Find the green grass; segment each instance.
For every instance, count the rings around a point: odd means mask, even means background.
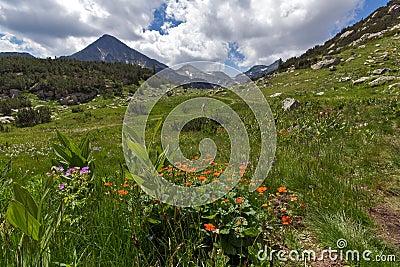
[[[28,128],[11,127],[11,132],[0,134],[0,143],[2,167],[11,159],[11,167],[7,174],[0,176],[0,240],[0,266],[15,266],[17,253],[28,248],[35,253],[34,243],[31,239],[19,247],[22,232],[9,226],[5,219],[5,212],[12,195],[10,181],[16,181],[24,185],[38,198],[40,194],[40,179],[50,170],[53,154],[50,143],[58,143],[55,130],[61,131],[77,142],[88,133],[91,140],[95,162],[94,188],[83,208],[69,212],[71,216],[82,216],[78,225],[63,221],[52,237],[50,247],[51,261],[80,266],[269,266],[269,262],[260,262],[255,259],[257,251],[266,244],[286,250],[314,248],[318,250],[336,247],[336,241],[341,238],[348,240],[347,249],[370,250],[375,254],[393,254],[400,258],[399,249],[380,233],[380,226],[370,215],[374,208],[384,203],[393,203],[393,211],[399,213],[400,171],[399,144],[400,112],[399,87],[388,90],[388,84],[371,88],[367,84],[355,85],[350,82],[339,82],[340,78],[349,76],[355,79],[367,75],[372,69],[388,67],[392,70],[387,75],[398,75],[397,55],[394,51],[387,60],[379,60],[372,66],[364,65],[365,60],[374,55],[376,49],[392,51],[398,44],[396,37],[391,35],[367,43],[365,48],[347,48],[340,55],[345,60],[353,53],[357,56],[353,62],[339,64],[336,71],[307,69],[279,74],[270,80],[267,87],[260,86],[270,105],[276,121],[278,140],[275,163],[264,183],[268,190],[262,194],[247,192],[245,183],[230,192],[227,203],[216,202],[197,209],[172,207],[152,200],[137,187],[130,189],[128,195],[119,195],[117,190],[124,190],[123,184],[128,183],[132,187],[134,183],[127,172],[121,146],[122,124],[127,105],[124,99],[105,99],[101,97],[81,106],[84,112],[72,113],[71,108],[57,112],[52,122]],[[199,155],[198,144],[205,137],[213,138],[218,148],[216,163],[226,163],[229,159],[230,146],[226,132],[207,127],[200,131],[182,131],[180,141],[184,154],[189,158]],[[250,137],[252,154],[250,170],[243,179],[250,178],[258,159],[259,129],[254,127],[250,113],[232,93],[212,96],[230,105],[243,119]],[[179,103],[196,96],[210,96],[208,91],[190,90],[186,93],[163,98],[151,113],[149,128]],[[294,97],[303,104],[300,108],[285,113],[281,108],[281,101],[287,97]],[[55,217],[58,198],[55,194],[53,199],[47,199],[46,213]],[[212,223],[224,232],[217,234],[204,230],[204,223]],[[375,262],[347,262],[352,266],[377,266]],[[290,215],[293,222],[288,225],[282,225],[282,214]],[[175,169],[172,174],[176,182],[182,183],[183,176]],[[285,186],[288,193],[277,194],[277,188]],[[54,103],[45,103],[55,111],[61,108]],[[186,173],[185,179],[198,183],[195,178]],[[379,266],[396,266],[396,263],[380,263]],[[239,196],[244,199],[243,204],[234,203]],[[282,92],[280,97],[269,98],[273,93]],[[273,266],[291,266],[275,261]],[[112,187],[103,186],[107,182],[112,182]],[[253,236],[250,231],[255,231],[260,235]]]

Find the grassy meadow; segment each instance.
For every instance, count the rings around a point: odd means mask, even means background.
[[[367,82],[355,85],[345,76],[355,80],[364,76],[372,76],[371,71],[380,68],[391,68],[384,76],[399,76],[399,37],[393,33],[359,47],[345,48],[339,56],[345,60],[352,56],[355,60],[339,64],[335,71],[303,69],[277,73],[256,81],[268,101],[275,118],[277,137],[276,157],[271,170],[262,185],[255,192],[247,192],[248,182],[257,163],[260,136],[249,108],[230,91],[213,95],[211,90],[176,91],[172,97],[164,97],[154,108],[149,121],[149,136],[158,120],[180,102],[195,97],[206,96],[218,99],[231,106],[242,118],[249,136],[253,156],[237,187],[229,191],[225,197],[207,205],[196,208],[182,208],[166,205],[146,195],[127,171],[122,149],[122,124],[127,107],[128,88],[124,88],[124,95],[119,98],[98,97],[72,112],[74,107],[64,108],[54,102],[42,102],[34,99],[34,105],[49,105],[54,115],[51,122],[32,127],[20,128],[10,125],[8,131],[0,134],[0,266],[399,266],[400,256],[400,135],[400,85],[395,81],[371,87]],[[172,167],[166,161],[159,174],[178,184],[193,186],[216,182],[229,161],[230,144],[225,130],[206,120],[190,122],[180,134],[181,147],[187,158],[199,157],[198,144],[204,138],[212,138],[218,146],[217,158],[210,160],[210,167],[202,173],[185,172]],[[273,258],[259,259],[259,251],[267,247],[269,251],[314,250],[318,255],[327,248],[338,249],[338,239],[347,240],[346,250],[371,251],[371,261],[324,258],[319,261],[280,261],[275,253]],[[90,156],[94,165],[90,172],[82,171],[84,166],[66,166],[64,170],[52,168],[52,159],[57,158],[51,144],[60,144],[56,130],[64,134],[77,144],[87,136],[91,143]],[[10,224],[6,215],[12,198],[18,198],[18,194],[30,195],[40,208],[37,219],[40,224],[39,233],[24,232]],[[291,111],[283,111],[281,102],[289,96],[300,101],[301,106]],[[377,262],[377,256],[386,256],[386,261]],[[389,51],[389,56],[383,59],[380,53]],[[73,167],[80,167],[66,175],[66,171]],[[28,190],[16,188],[15,182]],[[367,59],[375,59],[372,63],[365,64]],[[269,97],[277,93],[282,95]]]

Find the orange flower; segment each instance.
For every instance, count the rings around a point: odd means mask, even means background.
[[[238,198],[237,197],[235,201],[238,205],[239,204],[243,203],[243,198],[239,197]]]
[[[186,182],[185,185],[189,187],[191,186],[191,183],[190,182]]]
[[[125,183],[123,185],[124,188],[131,186],[129,184]]]
[[[213,231],[213,233],[216,229],[216,228],[213,224],[209,223],[208,224],[204,224],[205,230],[208,231]]]
[[[200,181],[207,181],[208,179],[204,176],[199,176],[198,179]]]
[[[221,181],[217,179],[215,180],[213,180],[213,182],[218,183]]]
[[[117,192],[121,195],[125,195],[128,194],[128,191],[124,190],[120,190]]]
[[[280,187],[276,189],[279,191],[277,192],[282,193],[286,193],[287,191],[286,187]]]
[[[111,182],[107,182],[103,184],[105,185],[104,186],[108,187],[112,186],[112,183]]]
[[[297,201],[298,198],[296,197],[291,197],[291,200],[292,202]]]
[[[304,203],[300,202],[299,203],[302,208],[306,208],[306,205]]]
[[[261,205],[263,206],[261,207],[267,207],[269,205],[265,203]]]
[[[164,175],[164,173],[159,173],[158,176],[163,177]]]
[[[283,216],[282,217],[282,221],[284,225],[287,225],[292,223],[292,221],[290,217],[290,216],[285,215]]]
[[[256,189],[260,194],[261,194],[267,190],[267,187],[263,186],[264,187],[260,187]]]
[[[215,177],[219,177],[221,173],[219,172],[214,172],[213,176]]]

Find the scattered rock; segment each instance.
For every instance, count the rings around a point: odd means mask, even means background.
[[[317,96],[321,96],[324,95],[324,92],[320,92],[316,93]]]
[[[125,100],[125,102],[129,102],[133,100],[135,98],[131,97],[127,97]]]
[[[387,82],[389,82],[397,79],[397,77],[393,76],[382,76],[384,77],[380,77],[370,82],[369,81],[369,86],[373,87],[376,86],[383,84]]]
[[[0,117],[0,123],[4,124],[8,124],[13,122],[14,120],[15,122],[15,118],[11,116],[2,116],[4,117]]]
[[[369,80],[371,78],[369,77],[362,77],[358,79],[352,82],[354,83],[352,84],[357,85],[363,83]]]
[[[354,30],[351,30],[347,31],[340,36],[339,39],[343,39],[349,36],[354,33]]]
[[[375,39],[382,37],[384,33],[388,32],[388,30],[384,30],[376,33],[366,33],[357,40],[353,41],[349,46],[355,46],[359,44],[360,43],[364,42],[368,40]],[[363,49],[365,46],[366,45],[363,45]],[[361,48],[361,47],[362,46],[358,47]]]
[[[298,107],[300,106],[300,102],[297,100],[293,98],[286,98],[286,99],[282,101],[282,108],[285,110],[293,110]]]
[[[330,66],[329,69],[331,71],[336,71],[336,66]]]
[[[311,68],[314,70],[318,70],[324,68],[328,68],[332,66],[334,66],[340,63],[340,59],[336,58],[332,58],[334,59],[324,59],[321,61],[317,63],[312,65]]]
[[[340,82],[347,82],[352,80],[351,77],[342,77],[340,80]]]
[[[389,71],[391,70],[387,68],[382,68],[384,69],[377,69],[373,71],[373,74],[376,75],[381,75],[388,72]]]
[[[215,94],[219,94],[225,92],[225,90],[221,88],[217,89],[214,93]]]
[[[22,91],[17,89],[11,89],[9,92],[10,97],[16,97],[22,94]]]
[[[389,53],[388,52],[384,52],[384,54],[383,52],[381,58],[385,60],[387,60],[389,57]]]
[[[282,95],[282,93],[278,93],[280,92],[276,93],[272,95],[270,95],[270,98],[278,97]]]
[[[399,87],[400,89],[400,83],[394,83],[396,84],[389,85],[388,89],[390,90],[394,88],[395,87]]]
[[[355,59],[352,55],[351,57],[350,57],[344,62],[349,62]]]

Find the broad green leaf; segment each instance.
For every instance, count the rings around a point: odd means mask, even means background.
[[[69,162],[72,156],[70,151],[69,150],[62,147],[56,144],[53,144],[53,149],[58,157],[59,157],[68,162]]]
[[[79,144],[80,151],[81,149],[82,154],[81,154],[83,158],[88,159],[90,154],[90,142],[88,136],[85,136],[81,141],[80,146]]]
[[[149,158],[146,150],[143,146],[138,143],[135,143],[130,140],[127,140],[127,143],[128,147],[135,156],[140,160],[143,165],[150,169],[152,169],[152,164]]]
[[[145,180],[139,176],[137,175],[132,175],[133,179],[135,180],[138,185],[142,185],[143,184]]]
[[[34,218],[38,218],[38,208],[36,203],[32,197],[28,190],[16,183],[13,183],[13,185],[14,199],[22,204],[26,209]]]
[[[60,132],[58,131],[57,130],[57,135],[59,140],[63,146],[72,152],[72,154],[81,155],[82,153],[80,149],[66,136]]]
[[[7,220],[15,227],[22,231],[23,233],[37,241],[39,240],[39,234],[41,225],[37,219],[33,217],[23,205],[15,200],[11,200],[7,210]]]

